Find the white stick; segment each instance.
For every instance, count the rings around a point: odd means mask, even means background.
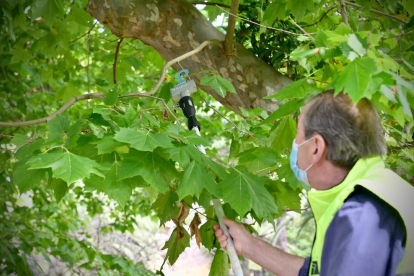
[[[215,210],[219,223],[220,227],[225,234],[228,238],[227,243],[227,253],[230,259],[231,264],[234,275],[235,276],[243,276],[243,272],[235,249],[233,241],[228,231],[227,227],[223,222],[224,211],[222,207],[221,203],[219,199],[212,199],[213,202]],[[196,147],[204,154],[206,154],[205,147],[201,145]],[[201,136],[198,127],[193,127],[193,129],[197,134],[197,135]]]

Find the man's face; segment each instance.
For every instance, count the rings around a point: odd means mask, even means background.
[[[297,164],[299,168],[303,170],[310,166],[312,163],[312,141],[307,142],[303,144],[304,145],[299,146],[298,153],[298,159]],[[304,116],[306,113],[307,107],[306,109],[306,105],[299,117],[298,120],[297,128],[296,143],[300,145],[301,144],[306,141],[305,135],[304,122]],[[308,173],[309,175],[309,170]]]

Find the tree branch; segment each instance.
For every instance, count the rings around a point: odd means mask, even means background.
[[[346,11],[346,5],[344,0],[339,0],[340,4],[341,10],[342,19],[345,24],[349,26],[349,24]]]
[[[407,24],[408,22],[402,19],[392,15],[386,13],[378,10],[372,9],[371,8],[370,12],[373,13],[385,16],[396,21],[398,21],[404,24]],[[346,5],[353,6],[358,8],[362,8],[361,6],[355,3],[350,2],[341,0],[339,1],[343,1]]]
[[[293,24],[297,27],[307,36],[314,40],[316,39],[307,32],[299,25],[293,20],[291,16],[289,16],[289,17]]]
[[[300,26],[303,28],[310,27],[315,25],[321,22],[325,17],[328,13],[337,7],[337,5],[335,5],[333,6],[324,13],[319,20],[311,24],[306,25],[304,26]]]
[[[259,26],[263,28],[274,30],[276,30],[284,33],[288,33],[293,35],[297,35],[298,36],[303,34],[300,34],[292,32],[277,28],[266,26],[250,20],[242,17],[237,16],[223,9],[218,6],[217,7],[226,13],[230,14],[239,19],[245,21]]]
[[[116,69],[119,51],[120,50],[120,46],[124,38],[122,38],[118,41],[117,45],[114,59],[113,68],[113,83],[115,84],[117,83],[116,74]]]
[[[235,27],[236,20],[235,16],[238,12],[239,0],[232,0],[232,4],[230,10],[229,20],[225,39],[224,46],[224,52],[227,57],[232,55],[233,51],[233,39]]]
[[[174,64],[191,56],[199,52],[208,45],[217,44],[221,45],[221,42],[216,40],[209,41],[205,41],[193,50],[182,55],[174,59],[169,61],[163,66],[161,74],[157,83],[151,91],[147,93],[133,94],[123,95],[119,98],[130,97],[146,97],[156,99],[162,101],[167,110],[171,113],[174,118],[179,122],[179,119],[175,115],[169,108],[164,99],[152,96],[152,95],[156,93],[164,80],[166,73],[167,69]],[[34,120],[18,122],[0,122],[0,126],[7,127],[17,127],[40,124],[51,121],[58,115],[62,113],[68,109],[77,102],[82,100],[95,99],[101,99],[105,98],[105,94],[101,93],[88,93],[90,94],[85,94],[74,97],[66,103],[59,109],[55,112],[46,117]]]
[[[251,136],[255,138],[257,137],[253,134],[242,130],[230,120],[224,116],[224,115],[214,108],[208,104],[204,97],[200,94],[199,95],[203,101],[204,101],[207,106],[219,115],[224,119],[235,127],[238,131],[247,135],[247,136]]]
[[[205,47],[209,45],[217,44],[221,46],[222,42],[217,40],[208,40],[210,41],[205,41],[202,43],[197,47],[191,51],[184,54],[167,62],[163,67],[161,73],[161,74],[157,83],[151,91],[147,93],[143,93],[146,95],[152,95],[156,93],[164,80],[166,73],[167,69],[172,66],[172,65],[189,57],[199,52]]]
[[[197,4],[204,5],[211,5],[220,6],[226,8],[230,8],[230,6],[225,4],[213,2],[208,2],[198,1],[194,1],[189,3],[192,3],[190,4],[197,5]]]

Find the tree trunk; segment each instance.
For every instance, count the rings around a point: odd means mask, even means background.
[[[209,40],[215,40],[224,41],[225,35],[218,30],[191,4],[183,0],[103,0],[89,0],[86,11],[108,28],[116,35],[123,38],[135,38],[153,47],[167,61],[192,50],[204,41]],[[278,109],[278,102],[269,100],[264,100],[263,97],[276,93],[292,82],[290,79],[281,74],[238,43],[234,43],[235,49],[234,55],[225,57],[221,48],[217,45],[206,46],[203,51],[179,63],[192,73],[204,70],[217,70],[221,76],[226,78],[232,82],[238,94],[228,94],[224,99],[210,88],[200,85],[201,74],[193,77],[198,86],[213,96],[225,106],[239,113],[241,107],[247,109],[259,107],[270,112]],[[177,63],[173,68],[180,71],[181,67]]]

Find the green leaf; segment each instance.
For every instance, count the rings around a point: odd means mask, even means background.
[[[102,127],[95,124],[91,122],[88,123],[88,124],[90,128],[91,128],[93,133],[97,138],[102,139],[104,137],[105,133],[103,128]]]
[[[147,152],[137,151],[133,150],[120,162],[119,175],[119,180],[133,177],[139,175],[147,182],[153,187],[161,193],[165,193],[169,188],[167,184],[171,183],[172,180],[179,177],[174,165],[163,158],[155,152]]]
[[[250,173],[239,170],[233,170],[229,176],[222,181],[219,185],[222,189],[223,199],[230,204],[233,209],[242,217],[249,211],[253,209],[256,214],[261,218],[268,220],[269,222],[273,222],[273,217],[277,212],[278,209],[271,196],[264,186],[264,184],[268,179],[264,177],[259,177]]]
[[[295,112],[299,111],[300,107],[302,107],[304,103],[304,99],[296,99],[289,101],[284,104],[266,118],[261,124],[268,124],[280,118],[291,114]]]
[[[61,151],[63,152],[46,153],[32,157],[26,164],[30,165],[29,169],[34,169],[51,168],[53,173],[53,177],[62,179],[63,180],[70,184],[78,180],[83,179],[90,176],[90,174],[95,174],[103,177],[102,173],[96,169],[105,169],[94,161],[88,158],[76,155],[70,152],[66,151]]]
[[[348,40],[348,44],[358,55],[362,57],[362,56],[366,55],[366,47],[362,44],[360,40],[356,34],[350,34]]]
[[[109,171],[105,174],[104,178],[100,178],[95,176],[91,176],[91,178],[85,180],[85,190],[93,191],[94,190],[105,193],[108,197],[116,201],[123,209],[126,203],[130,199],[132,192],[132,188],[139,183],[134,183],[130,179],[126,180],[122,180],[120,179],[122,175],[121,173],[119,161],[115,160],[115,162],[111,166]]]
[[[110,153],[114,151],[119,147],[123,146],[124,144],[115,140],[113,135],[105,135],[102,139],[97,142],[98,155],[109,153]]]
[[[34,20],[39,17],[43,16],[46,25],[50,27],[53,25],[55,19],[55,15],[62,16],[64,12],[63,6],[63,2],[60,0],[36,0],[33,7],[32,14],[32,19]]]
[[[29,156],[33,155],[34,152],[42,148],[44,143],[44,140],[40,139],[38,139],[33,142],[24,146],[20,147],[17,151],[15,155],[16,158],[20,160],[21,160]]]
[[[356,59],[347,65],[346,65],[344,69],[340,74],[337,80],[333,84],[336,93],[343,91],[350,96],[350,97],[354,102],[358,102],[362,97],[364,97],[368,87],[371,79],[371,75],[376,71],[376,67],[375,63],[371,58],[366,57]]]
[[[207,222],[202,225],[199,230],[200,230],[200,234],[202,238],[201,244],[209,250],[210,250],[214,247],[213,246],[215,238],[215,233],[213,229],[213,226],[217,224],[218,224],[218,222],[211,220],[207,220]]]
[[[14,184],[19,188],[20,195],[26,192],[39,185],[44,178],[46,170],[31,170],[29,169],[30,165],[29,164],[25,164],[25,160],[20,162],[16,163],[13,173],[13,180]]]
[[[173,218],[177,218],[177,217],[179,213],[179,207],[177,206],[178,198],[177,194],[173,191],[169,191],[164,194],[160,193],[157,198],[155,202],[152,204],[151,209],[153,209],[157,214],[160,220],[160,225],[163,225],[168,221],[172,220]]]
[[[267,143],[270,148],[277,152],[281,152],[287,149],[291,149],[292,142],[296,135],[296,122],[289,116],[287,116],[281,120],[275,128],[271,130],[270,136]]]
[[[199,197],[203,189],[205,189],[214,195],[219,198],[220,194],[218,187],[212,175],[208,173],[207,169],[202,167],[196,162],[193,160],[185,172],[182,178],[180,185],[178,186],[177,193],[180,201],[186,196],[190,195]]]
[[[119,94],[118,89],[118,85],[115,85],[115,87],[109,91],[104,100],[104,103],[107,105],[113,105],[117,103],[118,101]]]
[[[65,195],[67,191],[68,187],[67,183],[63,181],[60,179],[54,179],[51,183],[48,188],[53,189],[54,191],[54,195],[57,202],[59,203],[61,200]]]
[[[301,79],[290,84],[280,91],[272,95],[265,97],[265,99],[275,99],[279,101],[285,100],[288,99],[299,98],[301,99],[310,94],[313,94],[319,92],[319,90],[314,84],[310,84],[311,81],[307,79]]]
[[[142,115],[142,119],[147,121],[152,125],[158,127],[160,126],[160,122],[152,115],[147,113],[148,112],[142,112],[141,115]]]
[[[76,123],[70,127],[67,133],[67,137],[66,144],[67,148],[76,147],[77,144],[76,143],[80,136],[81,128],[84,123],[85,122],[81,119],[78,119]]]
[[[72,99],[74,97],[82,94],[80,90],[79,89],[75,87],[70,85],[67,85],[57,90],[56,95],[56,101],[63,100],[65,103]]]
[[[312,0],[291,0],[287,1],[287,7],[294,16],[296,18],[299,20],[303,17],[304,17],[307,11],[314,11],[314,4]]]
[[[201,78],[200,84],[203,85],[209,86],[219,94],[220,96],[225,97],[227,91],[231,93],[236,93],[236,92],[231,82],[224,78],[218,75],[213,75],[215,76],[205,76]]]
[[[216,252],[210,269],[209,276],[228,276],[230,267],[228,257],[225,251],[218,249]]]
[[[165,243],[164,247],[161,250],[169,249],[167,251],[166,257],[168,258],[170,265],[173,265],[181,254],[184,251],[186,247],[190,247],[190,237],[188,233],[185,229],[183,229],[184,235],[179,241],[177,238],[177,230],[175,229],[172,233],[169,240]]]
[[[299,192],[300,189],[293,189],[288,183],[280,181],[270,181],[266,186],[269,192],[271,193],[275,200],[276,204],[280,210],[284,210],[288,208],[292,210],[300,209],[301,207]]]
[[[269,26],[271,26],[274,21],[278,19],[282,20],[285,18],[286,14],[286,7],[287,3],[283,0],[277,0],[268,5],[265,11],[263,18],[263,22],[267,24]]]
[[[115,140],[126,143],[130,144],[132,148],[142,151],[152,151],[158,147],[169,148],[172,146],[171,142],[172,140],[164,133],[152,133],[149,131],[139,129],[127,128],[121,128],[115,135]]]
[[[198,162],[200,162],[202,154],[194,145],[190,145],[179,143],[174,143],[174,147],[165,151],[170,155],[170,159],[174,161],[179,163],[181,167],[186,168],[187,168],[191,161],[191,160],[195,160]]]
[[[259,171],[262,173],[266,173],[266,169],[270,170],[280,162],[279,154],[274,151],[270,148],[266,147],[262,148],[263,147],[255,147],[255,148],[244,151],[235,156],[239,158],[238,164],[242,164],[252,172]]]
[[[29,138],[25,135],[19,134],[15,134],[13,140],[12,138],[11,143],[17,146],[17,147],[21,146],[29,141]]]
[[[66,140],[66,131],[67,131],[70,124],[71,120],[69,117],[62,115],[57,115],[53,120],[48,123],[48,141],[63,142],[61,141]]]

